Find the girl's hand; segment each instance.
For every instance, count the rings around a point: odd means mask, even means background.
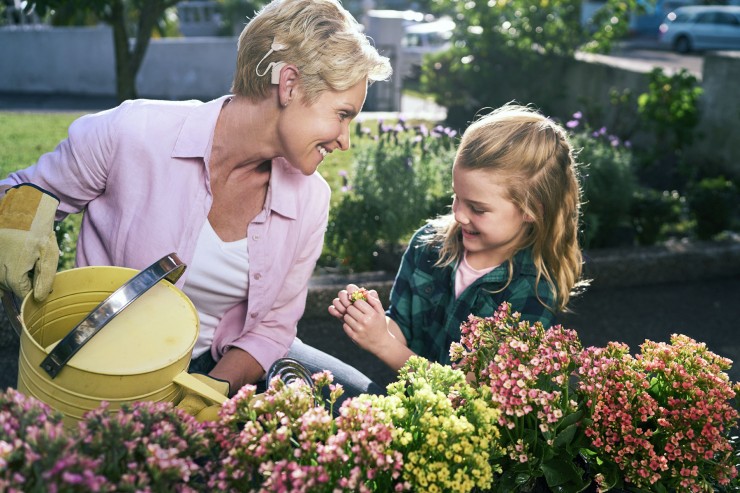
[[[375,289],[362,293],[366,299],[358,298],[345,309],[343,328],[346,334],[357,344],[362,348],[374,354],[379,354],[389,345],[395,343],[395,339],[388,330],[388,323],[383,306]],[[349,292],[349,299],[359,290],[353,290]]]
[[[348,284],[344,290],[339,291],[337,296],[329,307],[328,310],[331,315],[342,321],[347,310],[347,307],[351,306],[353,302],[351,298],[353,293],[360,291],[367,291],[353,284]]]

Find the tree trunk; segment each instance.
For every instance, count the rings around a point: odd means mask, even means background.
[[[104,20],[112,27],[114,43],[116,74],[116,89],[119,102],[137,98],[136,78],[149,45],[151,38],[152,32],[157,22],[163,15],[166,9],[175,5],[178,0],[155,0],[144,2],[138,13],[138,21],[133,46],[131,42],[127,26],[127,15],[123,0],[114,0],[110,5],[110,10]]]
[[[137,70],[133,67],[131,62],[132,56],[129,46],[129,38],[126,23],[126,16],[124,6],[122,0],[116,0],[111,3],[111,8],[109,16],[105,20],[112,28],[115,58],[116,86],[116,92],[119,103],[129,99],[135,99],[137,95],[135,78]]]

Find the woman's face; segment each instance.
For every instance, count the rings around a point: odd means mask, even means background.
[[[478,269],[499,265],[511,255],[515,243],[525,231],[527,220],[522,210],[509,199],[504,183],[496,173],[488,170],[462,168],[456,164],[453,169],[453,190],[455,194],[452,207],[455,219],[461,225],[463,242],[469,264]]]
[[[284,152],[284,157],[297,169],[307,176],[314,173],[319,165],[328,154],[337,150],[346,151],[350,146],[350,122],[360,111],[364,103],[367,91],[367,81],[363,80],[345,91],[324,91],[312,105],[305,105],[302,101],[300,92],[284,109],[278,124],[278,132]]]

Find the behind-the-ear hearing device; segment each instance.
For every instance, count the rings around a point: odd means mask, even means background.
[[[272,64],[271,79],[271,83],[275,85],[279,84],[280,76],[280,72],[282,67],[286,65],[286,62],[280,61],[281,62],[276,62]]]
[[[270,49],[263,57],[257,65],[255,71],[258,76],[264,76],[271,69],[271,84],[279,84],[280,70],[287,64],[284,61],[272,62],[268,65],[262,73],[260,73],[259,68],[262,62],[271,54],[278,51],[285,50],[287,46],[273,39]]]

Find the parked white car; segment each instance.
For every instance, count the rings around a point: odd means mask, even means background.
[[[681,53],[687,53],[691,51],[714,49],[735,50],[740,49],[740,6],[689,6],[679,8],[668,14],[659,28],[659,43],[663,46]]]
[[[437,20],[417,22],[408,22],[404,27],[404,34],[401,41],[402,63],[400,69],[401,77],[417,77],[425,54],[446,50],[450,45],[455,23],[449,18],[444,17]]]

